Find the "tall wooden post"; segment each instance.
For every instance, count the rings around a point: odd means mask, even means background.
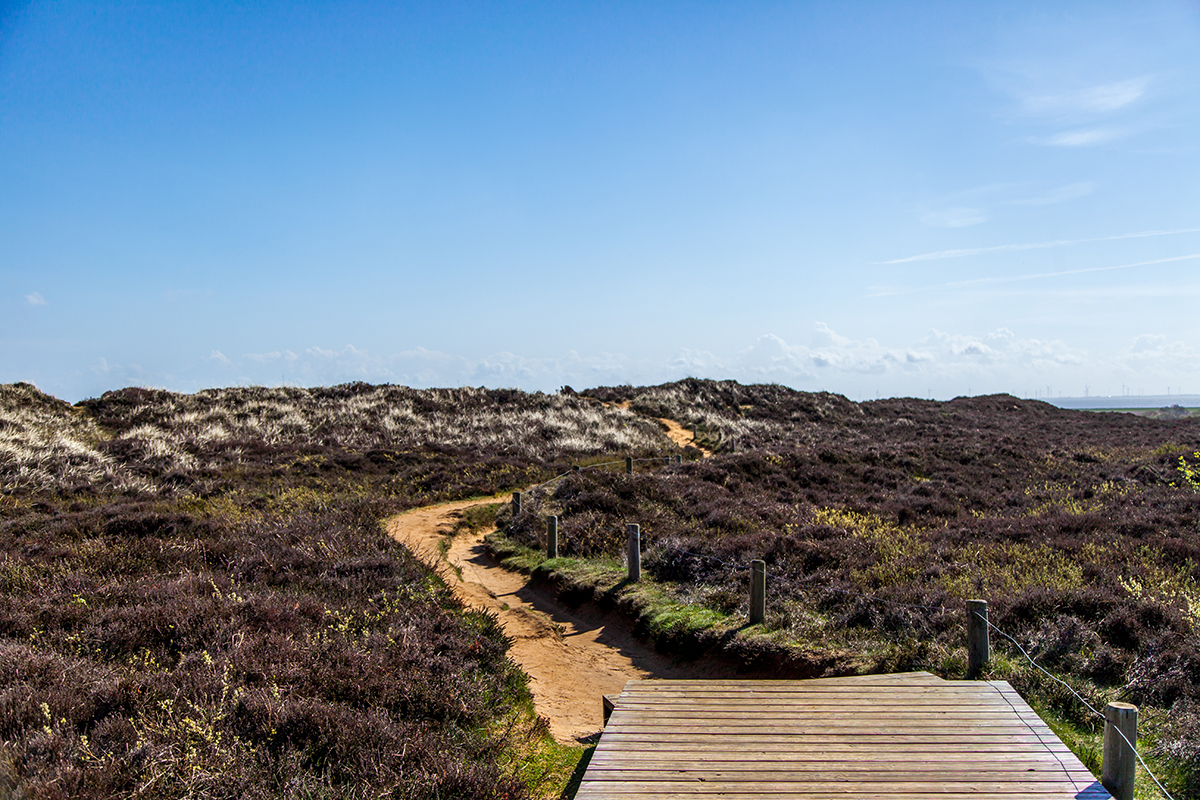
[[[990,651],[987,601],[974,599],[967,601],[967,639],[968,661],[967,678],[976,680],[982,673],[984,667],[990,659]]]
[[[521,513],[522,509],[522,497],[520,492],[513,492],[512,499],[512,514],[514,522]]]
[[[752,560],[751,565],[749,620],[750,625],[762,623],[765,619],[766,597],[766,565],[764,560]]]
[[[1106,721],[1103,742],[1102,785],[1116,800],[1132,800],[1134,796],[1135,770],[1136,764],[1135,748],[1137,739],[1137,706],[1122,702],[1110,702],[1105,709]]]
[[[546,552],[549,559],[558,558],[558,517],[555,515],[549,515],[546,521],[547,530],[546,537],[547,547]]]
[[[628,580],[632,582],[640,581],[641,569],[640,538],[640,528],[638,524],[627,524],[627,548],[628,570]]]
[[[626,471],[628,475],[633,473],[633,457],[626,457],[625,461],[626,463]]]

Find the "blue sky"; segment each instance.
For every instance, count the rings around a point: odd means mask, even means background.
[[[184,390],[235,384],[328,384],[354,380],[428,386],[487,385],[540,389],[664,381],[692,375],[837,391],[855,399],[894,395],[1200,393],[1200,3],[1191,2],[1087,3],[50,3],[0,4],[0,382],[25,380],[69,401],[132,384]]]

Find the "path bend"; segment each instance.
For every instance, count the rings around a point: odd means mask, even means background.
[[[587,739],[602,729],[602,694],[618,694],[630,678],[681,678],[702,676],[697,664],[680,667],[631,635],[627,624],[614,615],[569,610],[559,605],[552,596],[528,584],[527,576],[501,568],[488,551],[481,531],[455,535],[444,558],[440,546],[467,508],[501,501],[498,497],[448,503],[411,510],[387,519],[388,533],[441,575],[464,604],[497,614],[505,634],[514,641],[509,654],[529,676],[536,712],[548,720],[552,735],[561,742],[570,743]]]

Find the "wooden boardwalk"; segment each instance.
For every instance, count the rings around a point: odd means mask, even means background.
[[[892,675],[798,681],[630,680],[619,697],[577,793],[577,800],[626,800],[705,797],[893,800],[916,798],[1025,798],[1029,800],[1109,800],[1110,795],[1011,687],[1004,681],[944,681],[927,673]]]

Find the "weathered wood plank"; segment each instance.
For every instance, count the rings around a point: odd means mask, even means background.
[[[1063,791],[1071,796],[1090,785],[1084,781],[1072,782],[1067,780],[1038,782],[1005,781],[1000,783],[985,781],[893,781],[889,783],[853,781],[770,781],[748,782],[700,781],[677,780],[648,783],[643,781],[591,783],[588,788],[602,788],[608,794],[642,793],[650,789],[662,792],[687,792],[711,794],[721,794],[732,791],[752,791],[760,794],[777,793],[824,793],[857,794],[868,792],[878,793],[885,788],[890,792],[932,795],[945,794],[969,794],[975,796],[994,796],[994,792],[1021,793]]]
[[[862,675],[813,678],[800,681],[789,679],[715,679],[699,681],[692,679],[656,679],[641,683],[652,683],[656,686],[671,687],[690,687],[702,682],[705,687],[724,686],[736,687],[751,686],[768,686],[793,687],[800,683],[806,686],[816,686],[840,683],[859,685],[865,683],[914,682],[947,683],[944,679],[924,671],[907,673],[886,673]]]
[[[701,707],[686,709],[673,708],[656,711],[622,707],[623,713],[621,719],[625,724],[666,724],[681,720],[718,720],[724,725],[737,726],[744,723],[761,724],[768,722],[818,719],[822,722],[836,722],[847,719],[896,721],[902,724],[936,724],[959,721],[971,722],[998,721],[1012,723],[1018,720],[1041,721],[1034,712],[1014,712],[993,706],[981,707],[965,712],[961,709],[940,709],[892,710],[872,708],[869,715],[864,715],[862,710],[847,706],[827,707],[792,709],[773,707],[763,709],[719,710],[715,711]]]
[[[630,681],[620,696],[576,797],[580,800],[662,800],[718,794],[725,798],[776,797],[899,800],[921,797],[955,798],[976,797],[1104,800],[1109,795],[1010,686],[1002,682],[946,682],[926,673],[910,676],[870,676],[799,681]]]
[[[933,769],[923,771],[889,770],[880,769],[851,772],[827,768],[823,770],[763,770],[751,771],[700,769],[622,769],[600,770],[593,776],[589,764],[589,780],[602,781],[630,781],[647,783],[652,782],[687,780],[714,782],[822,782],[895,783],[907,781],[916,782],[961,783],[979,782],[990,783],[1009,783],[1017,780],[1015,771],[960,770],[956,771],[941,771]],[[1019,773],[1021,783],[1087,783],[1094,779],[1089,771],[1067,771],[1060,767],[1056,769],[1025,769]]]
[[[771,792],[724,790],[719,793],[721,797],[733,800],[747,800],[768,795],[797,798],[805,800],[839,800],[851,796],[858,800],[920,800],[934,796],[949,800],[955,796],[979,798],[981,793],[944,792],[923,790],[914,792],[889,791],[885,792],[819,787],[810,790],[795,789],[782,792]],[[1054,800],[1111,800],[1111,795],[1096,782],[1076,791],[1058,791],[999,788],[990,787],[981,795],[991,800]],[[632,791],[619,795],[622,800],[692,800],[699,794],[718,794],[698,787],[688,791]],[[603,787],[595,789],[584,786],[576,796],[577,800],[598,800],[616,795],[605,791]]]
[[[600,757],[594,755],[589,764],[595,768],[614,767],[637,769],[726,769],[756,771],[763,770],[763,764],[801,771],[827,768],[831,764],[837,764],[843,771],[852,772],[893,768],[920,772],[953,769],[987,769],[989,765],[1003,763],[1006,769],[1062,769],[1061,762],[1049,753],[1032,756],[1027,753],[996,752],[975,755],[972,751],[960,751],[950,767],[928,760],[929,751],[906,753],[881,753],[868,755],[848,761],[845,757],[847,750],[823,753],[782,754],[778,757],[765,751],[756,759],[753,754],[743,754],[739,757],[718,756],[708,753],[673,752],[665,755],[657,753],[623,752],[614,757],[610,753]]]

